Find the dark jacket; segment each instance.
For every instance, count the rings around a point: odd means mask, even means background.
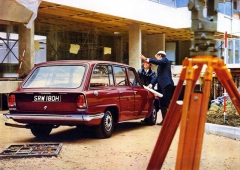
[[[164,88],[169,85],[174,86],[173,79],[172,81],[171,65],[169,60],[165,57],[164,57],[160,60],[150,58],[149,61],[149,62],[153,64],[158,65],[157,71],[157,75],[151,82],[151,83],[153,86],[154,87],[157,82],[158,84],[161,88]]]
[[[150,84],[153,78],[154,79],[156,76],[155,71],[154,71],[150,68],[146,74],[146,71],[144,69],[140,69],[138,70],[138,74],[144,86],[145,85],[146,86]]]

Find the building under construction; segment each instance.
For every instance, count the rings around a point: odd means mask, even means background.
[[[172,62],[173,75],[176,79],[181,70],[181,65],[184,58],[189,57],[190,53],[191,40],[193,36],[191,29],[191,14],[187,6],[189,0],[175,0],[171,1],[163,0],[115,0],[113,3],[106,0],[92,0],[86,1],[82,0],[74,1],[40,0],[25,2],[18,0],[0,0],[1,9],[0,14],[0,83],[1,87],[0,94],[0,110],[4,107],[6,96],[9,92],[15,90],[21,81],[34,65],[41,62],[55,60],[80,60],[84,59],[97,60],[109,60],[129,64],[137,69],[141,68],[140,53],[148,57],[154,57],[155,53],[160,50],[166,51],[168,59]],[[240,87],[240,34],[239,30],[240,26],[240,1],[234,0],[228,1],[219,1],[218,22],[218,27],[214,37],[217,41],[218,57],[223,58],[225,62],[230,69],[237,87]],[[215,98],[223,94],[223,88],[215,78],[212,87],[212,98]],[[207,10],[202,12],[207,16]]]

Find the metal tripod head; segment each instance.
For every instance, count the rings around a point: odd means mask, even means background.
[[[191,18],[192,20],[191,31],[194,32],[194,37],[192,40],[190,50],[190,56],[202,55],[206,55],[217,56],[217,51],[219,50],[215,47],[216,45],[216,40],[214,40],[214,34],[217,30],[217,26],[218,0],[189,0],[188,3],[188,8],[191,12],[192,16]]]

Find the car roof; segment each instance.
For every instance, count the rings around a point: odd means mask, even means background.
[[[49,61],[40,63],[35,66],[38,66],[51,64],[55,65],[62,64],[85,64],[94,65],[100,63],[106,64],[117,65],[121,65],[127,67],[132,67],[126,64],[110,61],[98,60],[57,60],[55,61]]]

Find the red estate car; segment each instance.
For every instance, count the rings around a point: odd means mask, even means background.
[[[154,95],[150,92],[144,89],[135,69],[127,65],[119,63],[107,61],[73,60],[67,60],[63,61],[52,61],[39,64],[35,66],[21,84],[17,90],[9,94],[8,102],[9,112],[3,115],[7,118],[19,123],[4,123],[9,126],[29,128],[35,137],[45,137],[49,135],[52,129],[61,125],[76,126],[84,125],[91,126],[95,129],[97,138],[107,138],[112,135],[114,128],[114,124],[124,121],[142,118],[145,118],[146,124],[153,125],[156,123],[157,115],[154,105]]]

